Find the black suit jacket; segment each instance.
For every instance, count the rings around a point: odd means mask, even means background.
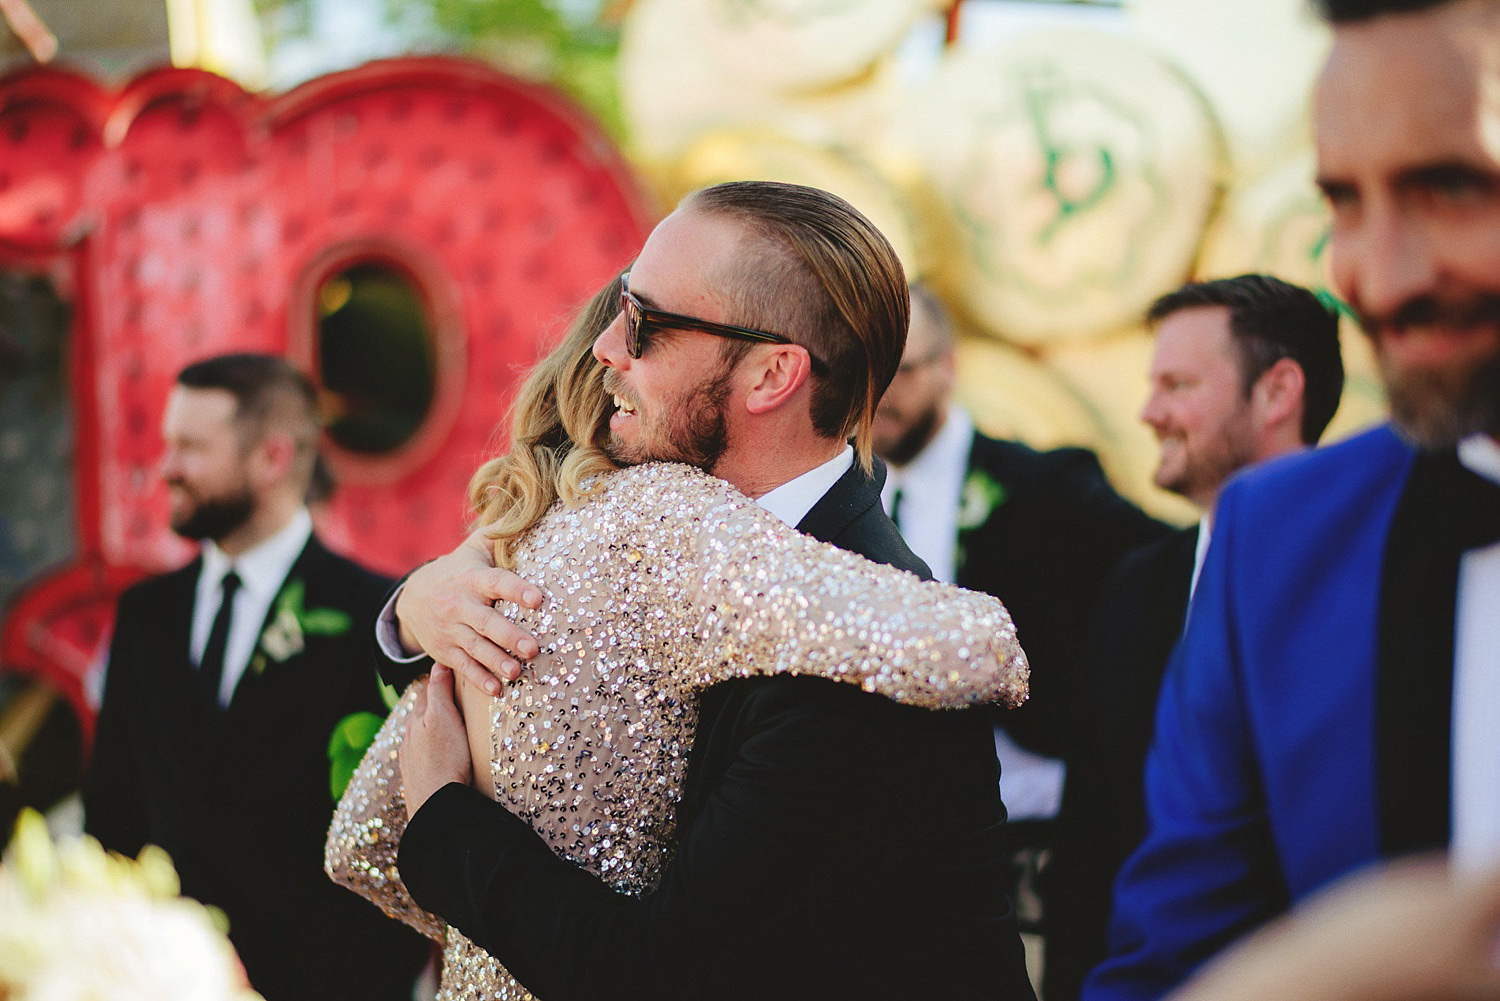
[[[725,682],[706,693],[679,814],[681,844],[658,889],[640,898],[624,896],[573,863],[557,858],[527,824],[470,787],[453,783],[436,793],[411,820],[400,848],[400,872],[414,898],[490,951],[528,988],[551,1001],[575,998],[1033,998],[1010,905],[1004,895],[1003,809],[996,794],[997,769],[988,718],[973,712],[938,713],[900,706],[852,687],[819,679],[778,677]],[[855,467],[830,490],[798,527],[876,560],[922,571],[879,506],[879,483]]]
[[[1044,987],[1048,1001],[1075,1000],[1088,973],[1106,955],[1106,935],[1114,879],[1124,861],[1145,836],[1144,763],[1153,733],[1156,704],[1167,664],[1184,627],[1199,530],[1196,525],[1134,551],[1123,558],[1112,579],[1095,630],[1091,654],[1073,703],[1077,714],[1072,728],[1063,801],[1058,819],[1053,860],[1048,872],[1049,931]]]
[[[1007,605],[1032,668],[1030,701],[1020,709],[1000,713],[997,721],[1020,744],[1037,753],[1061,758],[1065,752],[1070,695],[1086,657],[1088,631],[1113,568],[1128,551],[1172,533],[1170,527],[1149,517],[1113,489],[1093,452],[1078,447],[1038,451],[1017,442],[997,440],[976,433],[969,458],[969,475],[982,474],[1000,487],[1001,497],[977,525],[959,532],[960,557],[955,580],[962,587],[997,596]]]
[[[305,648],[280,663],[258,650],[263,671],[247,670],[227,710],[220,710],[202,693],[188,647],[195,586],[202,562],[138,583],[121,595],[92,760],[84,785],[85,829],[110,849],[134,856],[146,842],[160,845],[173,857],[184,893],[226,911],[230,936],[253,986],[270,1001],[348,997],[406,999],[429,951],[423,939],[330,881],[323,871],[323,845],[334,806],[329,787],[328,740],[337,721],[355,710],[385,713],[364,641],[389,581],[331,553],[313,537],[287,575],[305,585],[304,609],[334,609],[350,617],[349,631],[337,636],[304,633]]]

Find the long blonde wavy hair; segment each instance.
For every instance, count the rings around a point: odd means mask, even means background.
[[[511,567],[515,545],[558,499],[574,504],[602,485],[590,478],[618,467],[603,451],[611,401],[603,386],[604,368],[592,354],[592,344],[618,313],[622,282],[618,276],[589,300],[556,347],[532,368],[509,409],[510,441],[509,451],[482,464],[471,478],[467,492],[476,527],[485,527],[498,566]]]

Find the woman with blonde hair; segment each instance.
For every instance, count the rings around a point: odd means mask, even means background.
[[[875,563],[802,535],[721,480],[688,465],[653,462],[618,470],[600,448],[611,406],[591,344],[617,312],[622,281],[617,279],[593,298],[559,344],[528,376],[511,411],[511,448],[478,470],[468,493],[479,525],[468,543],[493,548],[496,563],[545,588],[552,598],[535,611],[514,608],[515,621],[545,642],[518,680],[494,698],[465,683],[457,693],[470,740],[474,786],[526,821],[552,850],[628,894],[649,891],[658,882],[675,846],[675,811],[697,720],[697,693],[723,679],[772,674],[804,674],[859,686],[900,703],[942,710],[989,702],[1017,705],[1026,697],[1027,666],[1009,617],[1000,602]],[[532,995],[492,957],[410,900],[396,868],[396,853],[407,818],[395,756],[425,678],[410,687],[372,745],[338,807],[327,841],[326,867],[334,879],[445,945],[439,998],[526,998]]]

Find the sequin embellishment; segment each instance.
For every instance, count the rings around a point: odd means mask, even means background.
[[[645,893],[658,883],[675,843],[675,809],[697,720],[697,694],[715,681],[755,675],[804,674],[856,684],[874,695],[938,710],[994,701],[1014,707],[1026,699],[1028,668],[1009,615],[993,598],[878,565],[796,532],[725,483],[687,466],[653,463],[611,473],[595,496],[573,508],[557,504],[517,548],[515,571],[551,597],[539,611],[509,609],[516,621],[545,644],[519,680],[487,703],[491,731],[488,794],[528,821],[556,852],[597,874],[621,893]],[[531,998],[494,958],[409,899],[394,862],[405,820],[396,755],[415,693],[415,684],[387,720],[338,806],[328,837],[325,866],[336,880],[445,946],[439,1001]]]

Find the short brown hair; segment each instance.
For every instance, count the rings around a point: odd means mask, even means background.
[[[1247,401],[1257,380],[1281,358],[1290,358],[1304,373],[1303,411],[1299,437],[1309,446],[1318,442],[1338,408],[1345,378],[1341,354],[1337,309],[1314,292],[1266,274],[1248,274],[1229,278],[1189,283],[1156,299],[1147,311],[1147,323],[1154,328],[1167,317],[1181,310],[1206,307],[1225,307],[1229,313],[1229,328],[1238,356],[1242,395]]]
[[[270,354],[236,353],[208,357],[184,367],[177,376],[176,383],[188,389],[228,391],[235,400],[234,420],[242,447],[248,447],[275,429],[290,434],[298,454],[296,469],[310,502],[326,500],[333,491],[333,478],[318,449],[320,426],[316,389],[309,378],[284,358]]]

